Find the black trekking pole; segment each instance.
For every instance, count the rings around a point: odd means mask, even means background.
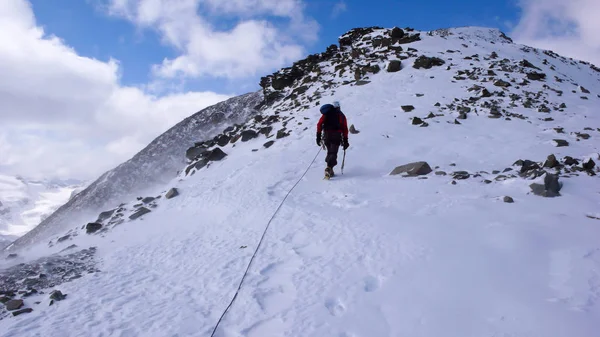
[[[344,150],[343,159],[341,169],[342,176],[343,175],[343,171],[345,163],[346,152],[345,148]]]

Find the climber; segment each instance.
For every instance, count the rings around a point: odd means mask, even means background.
[[[335,101],[331,104],[326,104],[322,106],[320,110],[322,114],[317,126],[317,130],[316,141],[318,146],[324,145],[327,151],[327,155],[325,159],[327,166],[325,170],[325,177],[327,178],[335,176],[333,169],[337,164],[337,156],[340,145],[343,146],[344,151],[349,147],[348,138],[347,118],[341,110],[340,105],[338,101]]]

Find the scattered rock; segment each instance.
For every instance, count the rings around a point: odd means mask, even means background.
[[[352,124],[349,129],[349,132],[352,134],[357,134],[361,131],[356,130],[355,126],[353,125],[355,124]]]
[[[558,175],[546,173],[544,180],[544,185],[540,184],[534,183],[530,185],[532,192],[536,195],[544,197],[555,197],[560,196],[559,190],[560,192],[562,185],[558,179]]]
[[[129,216],[129,219],[134,220],[152,211],[147,208],[143,207],[141,207],[134,213]]]
[[[587,161],[582,164],[582,168],[585,170],[588,170],[592,171],[595,166],[596,165],[592,158],[589,158]]]
[[[50,293],[50,297],[51,301],[50,300],[50,305],[53,305],[54,301],[60,301],[64,300],[67,296],[67,294],[63,294],[62,292],[58,290],[55,290]]]
[[[501,79],[500,79],[494,82],[495,87],[496,86],[506,88],[511,86],[511,84],[510,83],[505,81]]]
[[[414,110],[415,109],[414,106],[410,105],[403,105],[405,106],[401,106],[402,110],[406,112],[410,112]]]
[[[397,175],[404,174],[404,176],[414,177],[415,176],[426,175],[432,172],[432,170],[428,163],[423,161],[415,162],[396,167],[389,175]]]
[[[218,147],[208,153],[208,154],[205,158],[206,160],[211,161],[219,161],[226,157],[227,155],[224,151],[220,150],[222,149]]]
[[[96,222],[101,222],[105,220],[110,218],[114,213],[116,210],[117,209],[112,209],[114,210],[105,211],[99,214],[98,218]]]
[[[420,125],[424,123],[424,121],[418,117],[413,117],[412,121],[412,125]]]
[[[509,196],[505,196],[503,199],[504,202],[507,203],[514,203],[514,199],[513,198]]]
[[[388,65],[387,67],[387,71],[390,72],[397,72],[401,70],[401,61],[399,60],[391,60]]]
[[[254,138],[258,137],[258,133],[256,131],[252,130],[246,130],[241,132],[241,140],[242,142],[246,142]]]
[[[582,139],[586,140],[590,138],[590,135],[586,133],[575,132],[575,133],[578,138],[582,138]]]
[[[453,172],[452,175],[453,178],[459,180],[464,180],[470,178],[470,174],[468,172],[464,171],[455,171],[457,172]]]
[[[527,73],[527,77],[529,80],[540,81],[546,78],[546,74],[537,72],[530,72],[532,73]]]
[[[16,310],[21,308],[24,304],[23,300],[18,299],[14,300],[15,299],[7,301],[5,304],[4,303],[6,310],[11,311]]]
[[[146,197],[142,199],[142,202],[145,203],[149,203],[155,200],[155,198],[153,197]]]
[[[14,311],[12,313],[13,316],[17,316],[26,313],[30,313],[34,310],[30,308],[25,308],[20,310]]]
[[[12,254],[8,254],[8,256],[6,258],[7,260],[16,258],[18,255],[14,253],[10,253]]]
[[[557,147],[564,147],[569,146],[569,145],[568,141],[560,139],[554,139],[555,145]]]
[[[421,55],[414,61],[413,68],[419,69],[423,68],[426,69],[430,69],[434,66],[441,66],[446,63],[445,62],[445,61],[439,58],[435,57],[427,57],[423,55]]]
[[[268,148],[272,146],[272,145],[276,142],[272,140],[270,141],[269,141],[262,145],[266,148]]]
[[[576,165],[580,162],[578,160],[574,158],[569,156],[565,156],[563,160],[564,164],[569,166]]]
[[[544,162],[543,167],[550,168],[554,168],[560,165],[554,154],[552,154],[548,156],[546,161]]]
[[[442,176],[446,176],[447,174],[446,172],[442,171],[437,171],[436,170],[435,175]]]
[[[177,189],[176,188],[172,188],[165,194],[165,198],[168,199],[170,199],[175,197],[179,195],[179,193]]]
[[[279,139],[289,136],[289,133],[286,133],[285,127],[284,129],[282,129],[277,132],[276,139]]]
[[[103,227],[102,224],[98,223],[88,223],[86,226],[86,233],[89,234],[95,233]]]
[[[580,89],[583,93],[590,94],[590,91],[588,90],[582,86],[580,86]]]

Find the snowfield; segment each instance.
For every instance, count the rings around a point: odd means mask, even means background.
[[[421,35],[422,40],[403,46],[418,49],[418,54],[443,58],[446,64],[428,69],[413,69],[414,58],[403,59],[403,70],[391,73],[384,70],[370,76],[368,85],[344,85],[327,92],[309,108],[281,109],[288,101],[262,111],[262,115],[294,116],[287,124],[290,135],[277,140],[270,148],[263,147],[265,136],[221,147],[228,156],[205,167],[181,175],[147,195],[162,196],[149,213],[134,221],[127,220],[99,234],[89,235],[78,226],[67,240],[43,243],[18,252],[18,257],[0,262],[7,268],[75,245],[79,248],[95,247],[98,271],[25,298],[25,304],[34,311],[14,317],[6,315],[0,321],[2,336],[209,336],[232,298],[266,227],[288,192],[309,169],[273,218],[237,297],[213,336],[225,337],[316,336],[355,337],[419,336],[494,337],[596,337],[600,328],[600,191],[597,169],[562,172],[560,197],[546,198],[532,194],[529,185],[545,179],[520,177],[517,159],[544,162],[551,153],[562,163],[565,156],[599,162],[600,117],[598,113],[600,73],[583,64],[562,61],[512,43],[497,43],[498,32],[480,28],[459,28],[448,37]],[[338,99],[349,121],[360,133],[350,135],[344,174],[336,167],[336,178],[323,180],[325,153],[314,144],[320,105]],[[455,80],[458,70],[489,66],[492,51],[515,64],[525,58],[548,75],[545,81],[533,81],[517,89],[525,74],[494,69],[498,78],[517,80],[505,89],[476,79]],[[483,98],[525,118],[488,118],[490,110],[477,106],[455,125],[459,112],[446,107],[478,95],[467,90],[476,84],[503,95]],[[420,177],[391,176],[395,166],[425,160],[434,171]],[[523,107],[525,92],[543,92],[534,108]],[[49,306],[48,292],[58,288],[68,297]],[[539,103],[552,107],[565,103],[564,111],[538,112]],[[167,200],[164,193],[174,186],[180,195]],[[412,117],[421,117],[429,126],[412,125]],[[524,96],[511,107],[510,93]],[[121,207],[134,211],[137,200],[132,200]],[[557,147],[553,139],[568,140],[569,146]],[[461,180],[457,171],[466,171],[470,177]],[[414,111],[404,112],[404,105],[414,105]],[[482,60],[463,59],[477,53]],[[574,132],[590,134],[585,140]],[[561,96],[543,85],[562,91]],[[503,202],[508,195],[515,203]],[[431,112],[440,116],[425,118]]]

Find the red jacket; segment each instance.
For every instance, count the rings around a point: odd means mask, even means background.
[[[340,111],[339,112],[339,119],[341,130],[327,130],[327,132],[340,132],[342,133],[344,138],[348,138],[348,129],[346,116]],[[317,125],[317,133],[320,134],[323,130],[323,126],[325,122],[325,115],[322,115]]]

